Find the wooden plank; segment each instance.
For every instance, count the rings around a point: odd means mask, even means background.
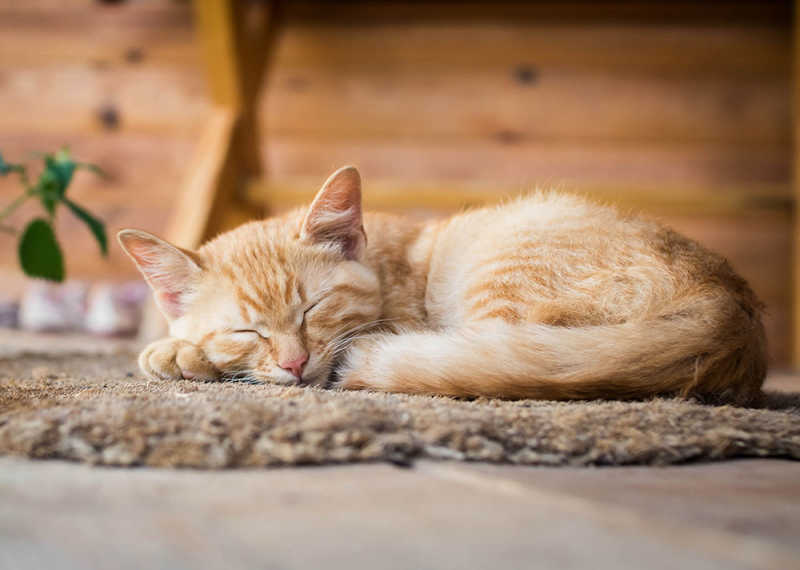
[[[725,20],[708,23],[638,23],[590,25],[586,22],[542,22],[534,19],[505,22],[457,22],[447,25],[425,22],[423,10],[419,19],[403,22],[352,22],[336,25],[335,21],[311,22],[287,17],[287,28],[276,56],[276,66],[303,67],[311,63],[339,69],[446,67],[477,68],[515,65],[558,66],[599,69],[637,69],[684,74],[786,74],[791,67],[788,51],[791,41],[790,26],[777,23],[730,23]],[[26,19],[0,17],[0,65],[50,65],[52,61],[99,62],[123,61],[131,48],[139,48],[145,61],[181,66],[198,64],[187,6],[176,4],[183,12],[179,18],[166,18],[154,13],[137,24],[109,18],[116,10],[91,10],[70,16],[62,11],[45,20],[28,14]],[[118,9],[135,11],[136,2]],[[322,15],[332,13],[321,8]]]
[[[743,211],[785,213],[791,211],[793,204],[783,191],[777,192],[775,188],[731,187],[722,193],[708,188],[666,187],[653,184],[645,186],[602,186],[587,184],[577,184],[567,190],[562,187],[559,191],[570,191],[602,202],[619,204],[625,207],[657,214],[737,215]],[[444,180],[437,182],[417,183],[394,180],[377,180],[366,178],[364,202],[368,209],[400,212],[414,210],[432,212],[451,212],[467,207],[476,207],[492,204],[525,194],[530,190],[488,183],[462,183]],[[248,186],[248,197],[255,202],[264,201],[274,205],[280,211],[310,203],[320,184],[320,179],[307,177],[255,180]]]
[[[422,132],[462,134],[477,131],[481,136],[550,138],[587,130],[586,136],[618,135],[654,138],[660,136],[766,141],[788,138],[786,85],[788,81],[787,32],[776,26],[703,27],[631,24],[619,27],[558,24],[555,35],[552,26],[527,22],[501,27],[479,22],[468,25],[470,44],[466,46],[460,26],[427,25],[423,22],[405,26],[331,27],[294,21],[283,35],[275,67],[279,80],[271,84],[275,92],[261,102],[268,112],[267,122],[283,133],[300,128],[321,131],[364,129],[367,136],[386,132],[400,137],[424,125]],[[194,51],[187,21],[155,11],[146,19],[133,8],[77,10],[79,14],[91,13],[98,33],[88,34],[66,8],[62,17],[39,20],[20,18],[0,22],[0,59],[6,66],[7,88],[0,91],[12,122],[30,114],[14,112],[20,107],[43,109],[41,124],[54,128],[94,128],[97,122],[88,109],[97,109],[97,98],[109,99],[121,109],[123,125],[150,130],[170,111],[176,120],[197,121],[189,111],[197,107],[202,94],[193,65],[183,66],[174,78],[150,52],[181,31],[186,53]],[[124,62],[124,53],[144,42],[141,65]],[[118,13],[133,15],[110,26],[105,20]],[[703,59],[714,68],[699,74],[693,66]],[[39,102],[50,90],[69,95]],[[534,84],[519,82],[520,72],[532,73]],[[27,71],[33,56],[42,60]],[[145,115],[148,105],[154,109],[152,119]],[[482,60],[486,63],[476,71],[474,63]],[[562,113],[551,112],[561,101]],[[57,52],[47,51],[51,40]],[[332,109],[333,96],[339,104]]]
[[[197,142],[191,138],[174,136],[127,134],[123,136],[114,133],[75,135],[70,136],[65,140],[64,134],[21,132],[1,130],[0,135],[0,151],[5,159],[14,162],[28,162],[32,168],[37,160],[32,155],[38,152],[53,151],[68,142],[73,155],[79,160],[99,165],[108,174],[108,178],[100,178],[85,172],[79,172],[69,190],[82,199],[101,202],[105,199],[115,203],[118,197],[113,188],[138,188],[140,196],[157,199],[149,203],[152,207],[160,207],[169,196],[186,168],[186,157],[190,155]],[[15,190],[16,180],[10,177],[0,177],[0,199],[4,199]]]
[[[389,70],[361,69],[344,72],[310,65],[304,68],[276,67],[268,85],[268,95],[262,102],[262,112],[273,134],[331,138],[355,138],[434,139],[472,137],[519,141],[599,140],[618,141],[714,141],[756,145],[787,144],[791,141],[789,75],[744,79],[737,77],[666,77],[640,70],[601,72],[557,68],[537,68],[534,84],[519,78],[512,67],[469,72],[439,68]]]
[[[135,64],[143,61],[174,66],[198,65],[197,53],[192,41],[193,36],[189,6],[181,3],[165,2],[130,2],[120,6],[102,6],[94,2],[71,4],[59,7],[37,9],[26,2],[15,6],[3,5],[0,9],[0,65],[52,65],[53,61],[68,62],[93,62],[100,66],[117,61]]]
[[[511,68],[524,64],[536,66],[600,70],[645,70],[667,74],[696,75],[785,75],[789,72],[791,34],[788,26],[750,24],[644,25],[626,24],[579,25],[559,22],[539,22],[522,20],[501,24],[470,22],[441,25],[414,22],[384,23],[380,24],[351,22],[347,24],[294,22],[283,37],[276,58],[276,66],[290,69],[318,65],[344,72],[354,69],[379,69],[397,71],[404,69],[462,69],[474,71],[484,68]]]
[[[388,179],[411,184],[449,182],[525,190],[537,187],[570,189],[578,186],[661,188],[698,190],[704,188],[710,193],[724,194],[732,188],[752,189],[754,199],[790,198],[791,194],[790,179],[791,158],[789,149],[783,146],[751,148],[714,145],[574,144],[528,143],[520,144],[478,141],[455,142],[374,140],[312,140],[300,137],[273,137],[264,155],[273,180],[307,177],[323,180],[332,171],[346,163],[360,166],[368,185],[370,179]]]
[[[186,3],[158,0],[137,0],[133,2],[118,2],[115,7],[112,2],[99,2],[95,0],[26,0],[26,2],[3,2],[0,6],[0,14],[4,22],[15,27],[33,27],[54,29],[75,26],[101,27],[106,24],[127,28],[147,28],[156,25],[184,26],[189,20],[190,8]]]
[[[85,134],[115,130],[148,134],[160,133],[172,136],[196,136],[211,111],[204,80],[198,70],[171,68],[146,64],[134,66],[119,64],[101,67],[88,63],[51,64],[51,66],[35,66],[5,67],[3,86],[0,90],[0,107],[3,111],[0,122],[4,130],[13,132],[32,131],[39,133]],[[116,113],[116,124],[110,125],[103,123],[102,115],[109,112]]]
[[[660,78],[638,73],[619,75],[540,69],[538,82],[532,87],[516,80],[512,71],[501,69],[476,73],[417,71],[394,73],[359,71],[347,76],[320,68],[293,70],[282,68],[276,70],[259,105],[272,134],[330,138],[481,138],[519,141],[573,139],[587,140],[680,141],[730,142],[740,144],[788,144],[791,137],[788,76],[743,82],[735,78]],[[8,69],[0,98],[3,128],[13,130],[33,129],[39,132],[96,132],[107,129],[98,116],[103,109],[114,108],[118,115],[118,128],[146,133],[165,132],[195,135],[210,109],[202,77],[194,69],[182,70],[145,65],[135,67],[116,65],[101,69],[84,63],[43,67]]]
[[[695,0],[653,1],[607,0],[600,2],[588,0],[520,2],[508,1],[487,2],[483,1],[450,2],[440,1],[420,3],[411,1],[367,2],[352,1],[338,2],[335,9],[324,9],[329,6],[318,0],[293,0],[288,7],[290,17],[303,20],[341,24],[350,24],[354,21],[371,23],[419,21],[449,23],[475,20],[507,23],[521,20],[548,21],[568,20],[573,21],[613,22],[628,21],[655,23],[717,22],[738,23],[785,23],[791,16],[792,0],[716,0],[712,2],[699,2]]]
[[[524,2],[504,0],[493,2],[471,0],[456,2],[441,0],[430,2],[399,1],[367,2],[353,0],[339,1],[334,9],[330,9],[330,3],[320,0],[294,0],[286,6],[292,18],[340,23],[347,23],[359,17],[367,21],[422,19],[426,21],[447,22],[481,19],[500,21],[524,19],[617,20],[684,22],[689,21],[766,22],[785,22],[791,15],[791,0],[716,0],[712,2],[700,2],[694,0],[608,0],[601,2],[582,0]],[[97,0],[26,0],[26,2],[7,2],[0,6],[0,13],[5,17],[51,16],[57,19],[62,15],[80,11],[91,14],[100,10],[117,13],[120,18],[130,18],[126,11],[171,13],[186,9],[186,3],[161,0],[139,0],[108,6],[98,5]]]

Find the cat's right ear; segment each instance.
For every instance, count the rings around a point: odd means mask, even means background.
[[[361,179],[358,170],[352,166],[345,166],[332,174],[315,197],[302,223],[301,238],[314,243],[328,243],[336,246],[349,259],[358,259],[366,243],[366,236],[363,226],[361,196]]]
[[[185,311],[185,298],[200,275],[201,265],[199,257],[191,252],[177,247],[151,234],[140,230],[124,229],[116,235],[122,248],[134,262],[153,291],[156,302],[161,311],[168,320],[178,319]]]

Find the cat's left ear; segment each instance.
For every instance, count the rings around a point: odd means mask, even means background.
[[[138,230],[127,229],[118,232],[118,239],[123,249],[134,262],[153,291],[156,304],[167,319],[171,321],[184,315],[188,295],[199,278],[201,271],[201,260],[196,254],[173,245],[149,233]]]
[[[316,243],[330,243],[337,246],[348,259],[357,259],[361,254],[366,244],[366,236],[363,226],[361,196],[361,179],[358,170],[352,166],[345,166],[332,174],[315,197],[304,219],[301,230],[301,238]]]

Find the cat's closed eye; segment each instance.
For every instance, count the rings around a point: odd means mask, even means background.
[[[269,335],[265,335],[263,332],[253,329],[236,329],[231,332],[234,334],[248,335],[247,336],[253,338],[255,337],[253,335],[262,339],[267,339]]]

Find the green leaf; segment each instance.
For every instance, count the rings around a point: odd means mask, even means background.
[[[69,152],[65,147],[54,154],[45,154],[43,158],[45,165],[34,188],[34,192],[38,195],[45,209],[53,216],[58,202],[62,200],[78,165],[70,156]]]
[[[68,206],[75,216],[82,220],[87,225],[99,244],[102,254],[107,256],[107,238],[104,224],[84,209],[67,198],[63,198],[64,203]]]
[[[64,268],[62,252],[56,240],[52,227],[48,221],[42,218],[37,218],[30,222],[26,227],[20,240],[18,250],[20,264],[27,275],[60,282],[64,280]]]
[[[60,180],[58,174],[46,166],[40,175],[33,189],[35,193],[39,196],[41,202],[51,217],[54,213],[56,204],[63,197],[63,190],[60,185]]]
[[[72,159],[68,149],[64,147],[53,155],[45,155],[45,161],[46,169],[52,171],[58,182],[58,191],[60,196],[63,196],[72,179],[77,163]]]

